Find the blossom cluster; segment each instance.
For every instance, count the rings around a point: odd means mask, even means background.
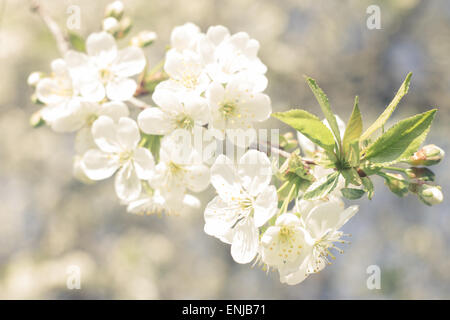
[[[74,177],[87,183],[114,177],[115,193],[128,212],[139,214],[165,213],[178,214],[201,205],[196,195],[212,185],[218,194],[206,205],[204,213],[204,232],[231,246],[231,256],[238,263],[259,263],[265,268],[278,270],[281,282],[293,285],[322,270],[334,258],[333,251],[343,252],[337,245],[347,242],[341,229],[358,210],[356,205],[346,207],[342,198],[356,199],[367,193],[372,198],[373,186],[367,174],[377,174],[384,178],[389,188],[395,193],[414,192],[426,205],[442,202],[441,188],[426,184],[433,179],[425,170],[409,169],[410,181],[404,182],[394,174],[382,172],[383,166],[374,166],[363,157],[381,158],[383,142],[366,152],[359,153],[362,126],[357,101],[348,126],[329,109],[328,101],[312,79],[307,79],[327,116],[323,121],[303,110],[295,110],[275,115],[298,131],[297,139],[287,135],[278,141],[284,159],[280,163],[271,149],[255,147],[254,123],[268,120],[272,113],[271,100],[264,92],[267,86],[266,67],[258,57],[259,42],[244,32],[232,34],[225,26],[213,26],[202,32],[198,26],[189,23],[173,28],[170,39],[170,47],[163,60],[163,77],[153,78],[143,48],[157,38],[153,32],[141,32],[131,40],[129,45],[119,48],[118,42],[129,30],[129,23],[124,23],[121,2],[115,2],[103,22],[103,31],[88,35],[83,49],[64,52],[64,56],[51,62],[51,74],[33,73],[29,78],[29,84],[35,87],[34,101],[44,106],[38,111],[39,123],[45,123],[57,132],[75,132]],[[438,147],[429,146],[411,156],[414,164],[436,164],[442,159],[443,151]],[[241,156],[220,152],[216,149],[223,141],[242,151]],[[152,94],[153,105],[136,99],[142,92]],[[434,110],[422,115],[421,122],[431,124]],[[294,146],[295,152],[285,152]],[[145,86],[152,79],[150,89]]]

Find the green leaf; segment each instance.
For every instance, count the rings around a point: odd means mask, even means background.
[[[141,132],[142,139],[141,140],[139,144],[140,147],[142,147],[146,148],[150,150],[155,160],[155,164],[159,162],[160,143],[163,136],[157,135],[152,135],[146,134]]]
[[[309,186],[304,195],[303,198],[307,200],[316,200],[324,197],[334,190],[338,182],[339,176],[339,172],[336,171],[328,175],[321,178]]]
[[[348,168],[350,169],[345,169],[341,171],[341,173],[345,179],[346,183],[346,186],[350,184],[357,185],[359,186],[362,183],[359,175],[356,169],[352,168]]]
[[[358,140],[358,142],[362,132],[362,127],[363,127],[361,114],[358,106],[359,102],[358,96],[356,96],[355,99],[353,111],[347,124],[343,139],[344,151],[347,152],[349,146],[353,141]]]
[[[329,152],[333,152],[335,144],[334,139],[332,134],[326,126],[315,116],[311,114],[304,110],[297,109],[293,109],[285,112],[281,112],[273,113],[272,116],[276,118],[289,125],[300,132],[313,142]]]
[[[341,138],[339,129],[336,118],[334,114],[331,110],[331,108],[327,97],[320,87],[317,84],[315,80],[309,77],[306,77],[307,82],[314,94],[320,106],[331,129],[334,134],[335,138],[339,146],[341,143]]]
[[[373,196],[374,192],[374,187],[372,182],[370,178],[368,177],[362,177],[361,180],[364,187],[364,189],[368,194],[368,199],[371,200]]]
[[[400,121],[381,136],[371,145],[367,148],[364,159],[369,160],[373,163],[377,163],[388,164],[397,162],[408,157],[414,153],[425,139],[435,115],[436,109],[431,110]]]
[[[68,38],[70,45],[71,43],[72,48],[78,51],[84,52],[86,51],[85,44],[85,40],[78,34],[74,32],[69,30],[68,33]]]
[[[346,160],[349,164],[351,167],[355,167],[359,166],[360,162],[360,156],[359,145],[359,141],[355,140],[354,141],[354,142],[350,144],[349,150],[346,153]]]
[[[391,102],[381,115],[378,118],[361,136],[361,141],[366,139],[377,130],[382,127],[383,127],[386,122],[392,114],[395,109],[403,97],[407,94],[409,87],[412,74],[410,71],[406,77],[404,81]]]
[[[365,193],[365,191],[361,189],[348,188],[344,188],[340,190],[342,191],[341,192],[344,197],[351,200],[355,200],[361,198]]]

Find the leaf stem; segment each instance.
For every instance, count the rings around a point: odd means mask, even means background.
[[[289,203],[290,203],[294,192],[296,188],[296,186],[297,185],[293,184],[286,198],[283,202],[283,203],[277,216],[282,215],[280,214],[285,213],[288,207]]]
[[[406,169],[402,168],[394,167],[384,167],[384,169],[392,171],[403,172],[401,173],[406,173]]]

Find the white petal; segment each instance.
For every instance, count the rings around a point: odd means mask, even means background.
[[[183,199],[183,204],[190,209],[198,209],[200,208],[201,204],[200,200],[196,197],[192,195],[188,194],[186,194]]]
[[[271,163],[266,154],[262,152],[255,150],[249,150],[243,155],[239,161],[239,165],[238,174],[240,178],[241,182],[244,187],[251,195],[255,196],[262,192],[270,182],[272,175],[272,168]]]
[[[142,180],[146,180],[150,179],[154,172],[154,160],[152,155],[148,149],[142,148],[137,148],[134,153],[134,164],[137,174],[138,177]]]
[[[272,111],[270,98],[266,95],[261,93],[257,93],[253,95],[248,99],[239,104],[240,110],[243,115],[247,117],[252,121],[263,121],[269,118]]]
[[[209,235],[219,238],[223,242],[227,243],[231,243],[232,237],[232,228],[235,224],[238,217],[239,217],[239,213],[232,209],[217,195],[213,200],[209,202],[205,210],[204,215],[205,222],[204,231]]]
[[[95,142],[100,149],[105,152],[112,153],[121,151],[121,146],[120,148],[119,142],[117,138],[117,127],[112,119],[106,116],[101,116],[92,124],[92,135]]]
[[[291,273],[287,274],[284,274],[280,272],[280,279],[281,283],[285,283],[291,285],[295,285],[300,283],[305,280],[308,276],[307,269],[307,265],[306,261],[305,261],[296,272]]]
[[[278,226],[295,226],[300,224],[300,220],[299,217],[294,214],[290,213],[284,213],[278,217],[275,223]]]
[[[241,190],[241,188],[238,177],[236,175],[232,161],[227,157],[223,155],[219,155],[211,168],[211,183],[217,191],[220,197],[225,201],[231,201],[231,199],[238,195]]]
[[[86,122],[84,108],[81,102],[76,100],[72,100],[63,107],[64,111],[57,117],[52,121],[51,126],[54,131],[59,132],[71,132],[79,130]]]
[[[259,244],[259,234],[258,230],[255,226],[252,218],[246,218],[235,226],[233,238],[231,248],[231,254],[234,260],[238,263],[244,264],[252,261],[255,257],[257,253]]]
[[[80,85],[80,93],[83,97],[84,99],[89,101],[98,102],[104,99],[105,95],[105,89],[103,84],[98,78],[94,77],[90,78],[85,78]]]
[[[184,105],[186,113],[192,117],[199,125],[203,125],[207,123],[210,117],[209,111],[208,104],[205,98],[197,97],[187,97],[184,101]]]
[[[263,248],[262,253],[262,261],[270,266],[277,266],[280,264],[280,260],[278,244],[278,238],[280,230],[280,227],[276,226],[270,226],[264,233],[261,238],[261,244]],[[273,247],[270,249],[268,248]]]
[[[115,78],[108,82],[106,89],[106,95],[110,100],[123,101],[129,100],[134,94],[137,88],[137,85],[135,80],[128,78]]]
[[[117,76],[122,77],[129,77],[138,74],[143,71],[146,61],[143,50],[140,48],[132,46],[126,48],[119,51],[116,59],[113,64],[112,68],[112,72]]]
[[[212,108],[218,108],[223,101],[224,103],[225,91],[225,90],[222,84],[218,82],[213,82],[209,87],[206,93],[206,96]]]
[[[79,52],[70,50],[65,54],[64,59],[70,72],[70,74],[75,84],[79,83],[83,78],[95,78],[97,75],[97,71],[90,61],[88,56],[86,54]]]
[[[352,206],[344,210],[334,202],[328,201],[317,206],[313,208],[305,220],[305,223],[312,236],[316,238],[321,236],[330,230],[337,230],[351,218],[358,210],[358,206]]]
[[[126,201],[130,201],[135,199],[139,197],[140,193],[141,193],[142,187],[141,183],[133,166],[131,162],[127,162],[118,172],[115,177],[115,190],[117,195],[121,200]]]
[[[86,54],[76,51],[72,50],[70,50],[65,54],[64,59],[69,69],[77,69],[85,67],[89,64],[89,58]]]
[[[158,108],[151,107],[144,110],[138,115],[138,120],[139,126],[142,130],[144,132],[148,134],[159,135],[165,135],[171,132],[176,128],[171,118],[164,112]]]
[[[194,192],[200,192],[204,190],[208,187],[210,179],[210,171],[208,167],[202,164],[198,165],[194,165],[186,167],[187,172],[184,177],[184,181],[187,185],[188,189]]]
[[[104,115],[109,117],[115,121],[116,123],[122,117],[128,117],[129,115],[129,110],[127,106],[123,103],[118,101],[111,101],[113,102],[108,102],[101,105],[99,109],[98,115]]]
[[[182,109],[180,102],[177,96],[170,90],[168,90],[163,88],[161,89],[156,89],[152,96],[153,101],[164,111],[167,112],[179,113]]]
[[[52,78],[44,78],[38,82],[36,89],[36,95],[39,100],[40,101],[46,104],[57,104],[61,103],[65,101],[71,97],[72,93],[70,92],[65,93],[64,88],[61,88],[58,81]]]
[[[85,173],[90,179],[95,180],[102,180],[111,177],[118,168],[119,166],[119,159],[115,156],[110,155],[112,154],[105,153],[100,150],[96,149],[91,149],[84,154],[82,161],[82,167]]]
[[[217,45],[224,40],[230,36],[229,30],[226,27],[219,25],[215,26],[212,26],[208,28],[206,35],[209,40],[215,45]]]
[[[277,194],[275,186],[271,185],[266,187],[258,196],[253,205],[254,211],[254,215],[255,223],[256,227],[260,227],[266,223],[277,211],[277,207],[278,203]]]
[[[123,117],[119,119],[117,133],[117,138],[123,150],[132,150],[136,148],[140,140],[140,134],[139,129],[136,123],[133,119],[127,117]]]
[[[152,197],[150,196],[141,196],[141,197],[128,203],[127,208],[127,212],[137,214],[151,214],[157,212],[154,210],[156,206],[155,205]]]
[[[73,176],[78,180],[86,184],[91,184],[95,182],[88,177],[83,169],[82,162],[82,157],[77,155],[77,156],[74,157],[72,172]]]
[[[95,56],[98,62],[101,62],[101,64],[106,66],[116,58],[117,54],[117,48],[116,43],[114,37],[110,34],[106,32],[101,32],[97,33],[93,33],[87,38],[86,43],[86,50],[89,56]]]
[[[176,26],[173,30],[170,38],[172,47],[178,50],[193,49],[195,42],[197,38],[200,33],[199,27],[192,23],[187,23],[180,26]]]

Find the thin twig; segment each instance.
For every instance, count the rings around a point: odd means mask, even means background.
[[[31,11],[37,13],[41,18],[46,25],[56,41],[58,49],[63,56],[69,49],[69,45],[62,31],[59,26],[45,11],[38,0],[31,0]]]
[[[138,99],[134,97],[131,97],[128,101],[135,106],[142,109],[145,109],[150,107],[151,106],[141,100]]]
[[[272,153],[277,154],[285,158],[290,158],[291,155],[292,154],[279,148],[267,142],[265,143],[259,142],[255,142],[250,145],[250,149],[255,149],[266,153],[269,151]],[[302,157],[302,160],[304,164],[309,165],[316,165],[316,163],[314,160]]]

